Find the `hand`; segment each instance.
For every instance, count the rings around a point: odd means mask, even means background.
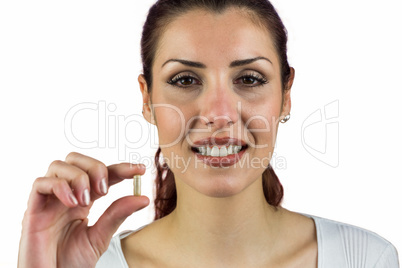
[[[64,161],[53,161],[44,177],[40,177],[34,182],[22,224],[22,232],[19,250],[18,263],[18,268],[33,267],[45,268],[50,267],[95,267],[96,263],[100,257],[107,249],[113,235],[125,219],[134,212],[143,208],[149,204],[149,199],[144,196],[127,196],[117,200],[104,212],[95,225],[89,227],[87,216],[94,201],[107,193],[108,187],[121,181],[126,178],[132,178],[135,174],[143,175],[145,171],[145,166],[126,163],[112,165],[107,167],[100,161],[78,153],[70,153]]]

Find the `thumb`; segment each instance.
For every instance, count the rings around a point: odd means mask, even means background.
[[[111,240],[113,235],[128,216],[137,211],[149,205],[149,201],[148,197],[144,196],[127,196],[114,201],[109,207],[93,226],[89,228],[88,233],[88,238],[94,250],[100,257],[107,249]]]

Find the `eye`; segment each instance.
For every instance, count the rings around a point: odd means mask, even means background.
[[[200,85],[201,83],[198,79],[191,75],[187,74],[179,74],[170,79],[167,83],[178,87],[188,87],[196,85]]]
[[[243,75],[234,81],[235,84],[239,84],[250,87],[259,86],[268,83],[268,80],[264,77],[258,74],[254,73],[250,74],[247,74]]]

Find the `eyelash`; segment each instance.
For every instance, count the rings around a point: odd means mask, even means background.
[[[182,88],[186,88],[194,85],[195,84],[189,85],[181,85],[177,84],[180,80],[185,79],[192,79],[194,83],[195,81],[194,80],[198,81],[195,85],[198,85],[202,83],[197,78],[192,75],[188,74],[180,74],[173,77],[169,80],[166,82],[171,85]],[[259,83],[250,85],[243,84],[243,86],[248,87],[256,87],[261,86],[268,83],[268,80],[263,76],[258,74],[250,73],[241,76],[235,80],[235,85],[236,84],[238,84],[236,81],[241,80],[246,78],[250,78],[255,80]]]
[[[251,73],[243,75],[235,80],[235,82],[239,80],[247,78],[251,78],[257,81],[259,83],[257,84],[249,85],[245,85],[243,86],[250,87],[254,87],[261,86],[268,83],[268,80],[263,76],[259,74]]]
[[[199,81],[198,80],[197,78],[189,74],[180,74],[171,78],[167,83],[173,86],[184,88],[190,86],[179,85],[177,84],[180,80],[185,79],[190,79],[188,78]]]

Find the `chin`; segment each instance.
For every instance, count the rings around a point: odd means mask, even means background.
[[[215,181],[209,181],[204,181],[203,185],[199,185],[194,187],[198,192],[206,196],[216,198],[226,198],[235,196],[243,191],[249,185],[245,185],[244,180],[242,184],[237,177],[234,181],[233,177],[231,178],[210,178]]]

